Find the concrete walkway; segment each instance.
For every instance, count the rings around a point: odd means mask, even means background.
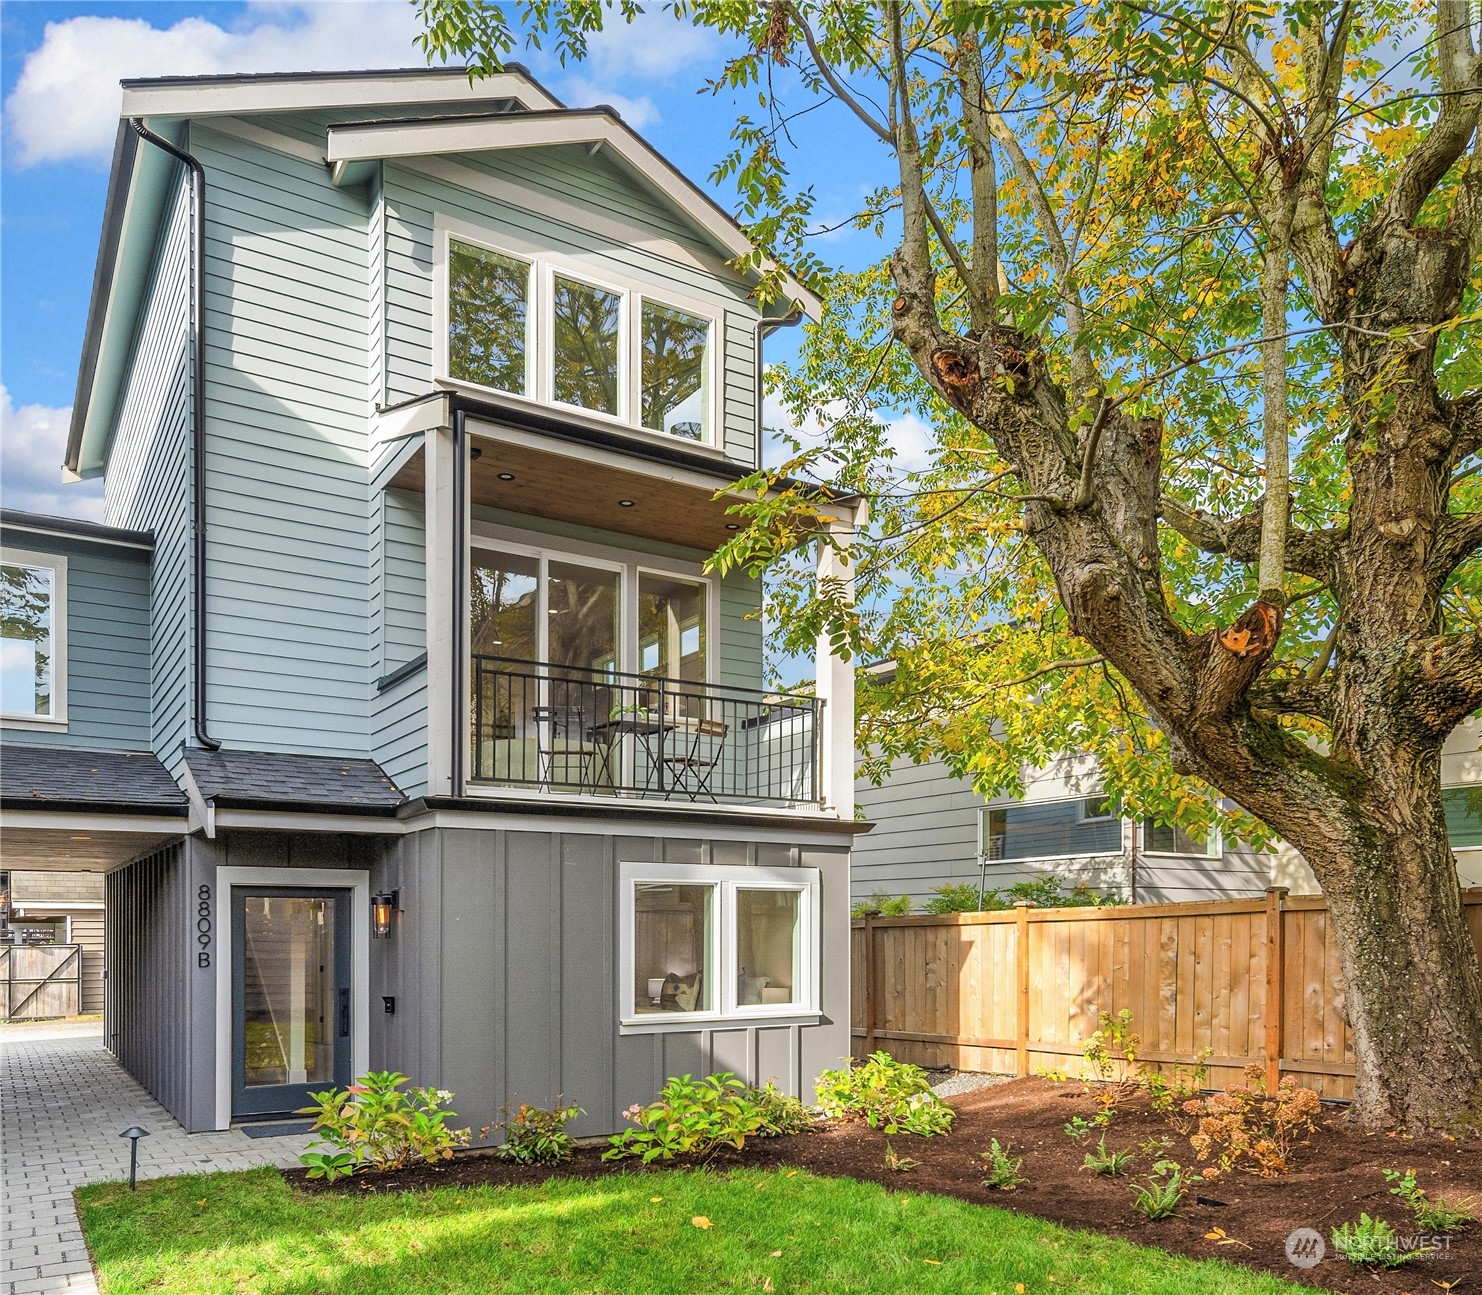
[[[118,1133],[135,1123],[151,1131],[139,1144],[140,1178],[253,1168],[266,1165],[295,1166],[305,1136],[251,1139],[237,1129],[222,1133],[188,1134],[102,1048],[101,1023],[92,1021],[0,1026],[0,1273],[0,1295],[96,1295],[97,1289],[73,1201],[73,1188],[86,1183],[127,1178],[130,1146]]]

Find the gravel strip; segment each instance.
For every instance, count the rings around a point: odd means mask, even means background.
[[[1008,1082],[1014,1076],[977,1072],[958,1072],[948,1073],[932,1082],[932,1089],[939,1097],[946,1098],[972,1092],[987,1087]]]

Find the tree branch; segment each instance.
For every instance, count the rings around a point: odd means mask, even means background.
[[[1259,506],[1252,512],[1230,522],[1190,508],[1165,494],[1159,501],[1159,515],[1175,531],[1203,552],[1225,555],[1246,564],[1258,563],[1260,557],[1261,511]],[[1304,575],[1329,585],[1332,581],[1335,550],[1346,534],[1340,528],[1309,532],[1288,522],[1284,570]]]
[[[1426,563],[1426,574],[1433,587],[1442,586],[1457,567],[1482,548],[1482,511],[1462,515],[1448,514],[1444,516]]]
[[[1285,714],[1305,715],[1331,722],[1333,715],[1333,687],[1330,679],[1313,678],[1308,675],[1288,676],[1274,676],[1269,674],[1260,677],[1252,683],[1248,691],[1249,702],[1253,709]]]
[[[965,134],[970,157],[973,236],[973,271],[981,276],[980,287],[987,306],[985,317],[973,320],[980,335],[993,325],[998,292],[998,228],[996,163],[992,146],[991,126],[984,104],[986,94],[980,50],[976,32],[970,29],[959,39],[957,64]]]
[[[1400,716],[1409,719],[1430,735],[1447,735],[1463,719],[1482,709],[1482,632],[1463,632],[1411,642],[1399,671],[1398,690]]]

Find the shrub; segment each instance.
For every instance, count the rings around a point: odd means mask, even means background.
[[[575,1140],[565,1129],[566,1123],[585,1114],[581,1107],[573,1106],[558,1105],[549,1110],[526,1104],[503,1107],[502,1119],[480,1131],[482,1137],[493,1131],[503,1132],[503,1140],[495,1149],[496,1156],[521,1164],[558,1164],[570,1159]]]
[[[1050,908],[1118,906],[1124,902],[1117,897],[1099,895],[1084,882],[1079,883],[1067,892],[1058,878],[1047,875],[1034,880],[1017,883],[1010,887],[1000,902],[1000,907],[1011,907],[1020,902],[1028,902],[1036,907]]]
[[[1335,1249],[1355,1266],[1375,1268],[1393,1268],[1405,1263],[1410,1257],[1409,1253],[1400,1250],[1395,1230],[1384,1220],[1361,1213],[1358,1222],[1347,1222],[1332,1230],[1332,1239]]]
[[[638,1155],[644,1164],[683,1157],[705,1160],[725,1145],[741,1150],[747,1137],[763,1135],[769,1118],[755,1091],[728,1072],[695,1080],[689,1075],[668,1079],[657,1099],[646,1107],[635,1104],[623,1114],[638,1127],[626,1129],[610,1138],[610,1147],[602,1156],[607,1161]]]
[[[903,1131],[925,1136],[948,1133],[955,1117],[952,1108],[932,1091],[924,1070],[914,1065],[897,1061],[884,1051],[877,1051],[866,1061],[822,1073],[815,1085],[821,1108],[830,1118],[863,1119],[873,1128],[881,1128],[890,1136]]]
[[[1135,1157],[1135,1152],[1131,1149],[1116,1151],[1107,1149],[1104,1132],[1095,1151],[1087,1152],[1082,1166],[1100,1176],[1117,1176],[1122,1174]]]
[[[946,914],[984,911],[989,896],[972,883],[947,883],[933,887],[933,897],[924,904],[921,911],[928,914]]]
[[[1147,1091],[1152,1109],[1163,1116],[1180,1134],[1188,1132],[1189,1120],[1183,1116],[1187,1103],[1198,1098],[1208,1079],[1208,1060],[1213,1050],[1207,1047],[1198,1053],[1195,1064],[1190,1067],[1177,1063],[1166,1073],[1140,1067],[1139,1081]]]
[[[1442,1198],[1431,1199],[1417,1183],[1414,1170],[1408,1170],[1402,1175],[1396,1170],[1383,1170],[1383,1176],[1392,1184],[1390,1192],[1400,1198],[1411,1211],[1418,1229],[1427,1233],[1442,1233],[1458,1230],[1474,1220],[1470,1209],[1475,1205],[1475,1197],[1467,1197],[1453,1205]]]
[[[380,1172],[399,1169],[415,1162],[434,1164],[452,1157],[454,1149],[470,1142],[470,1129],[449,1129],[447,1121],[456,1114],[442,1105],[453,1098],[450,1091],[415,1087],[401,1088],[410,1078],[398,1072],[370,1072],[347,1089],[310,1093],[311,1104],[299,1112],[316,1116],[312,1129],[319,1136],[300,1157],[310,1177],[330,1181],[362,1171]]]
[[[882,891],[876,891],[868,899],[857,902],[851,909],[851,918],[858,919],[870,914],[889,917],[906,916],[911,914],[913,905],[909,896],[890,897]]]
[[[1021,1173],[1023,1158],[1010,1155],[1011,1147],[1007,1144],[1002,1146],[995,1137],[991,1142],[989,1150],[978,1154],[989,1166],[988,1176],[982,1180],[982,1186],[991,1189],[1009,1191],[1028,1181]]]
[[[777,1087],[774,1081],[769,1080],[764,1087],[749,1089],[749,1095],[760,1110],[762,1121],[756,1135],[763,1138],[789,1135],[809,1131],[813,1125],[813,1114],[801,1100],[786,1093]]]
[[[1246,1067],[1247,1083],[1204,1098],[1187,1101],[1183,1110],[1198,1118],[1198,1131],[1190,1139],[1200,1161],[1217,1154],[1220,1170],[1228,1171],[1245,1160],[1248,1169],[1265,1177],[1274,1177],[1290,1169],[1294,1146],[1304,1143],[1314,1130],[1322,1107],[1317,1093],[1298,1086],[1292,1077],[1283,1078],[1275,1093],[1268,1093],[1260,1066]]]
[[[1186,1192],[1181,1168],[1175,1161],[1163,1160],[1156,1163],[1153,1170],[1146,1180],[1146,1184],[1132,1184],[1133,1207],[1151,1221],[1158,1221],[1174,1216],[1178,1205]]]

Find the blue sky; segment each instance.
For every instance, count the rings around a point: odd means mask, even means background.
[[[282,71],[422,65],[415,15],[406,0],[333,0],[327,3],[50,3],[9,0],[0,5],[0,95],[5,107],[0,145],[0,386],[0,491],[9,507],[101,518],[101,493],[96,483],[63,487],[58,473],[92,277],[122,77],[201,73]],[[608,102],[689,175],[701,182],[724,151],[736,111],[757,112],[755,93],[717,98],[695,93],[724,55],[715,38],[653,15],[634,28],[618,27],[596,39],[589,61],[565,70],[541,51],[517,54],[562,100],[574,105]],[[835,108],[800,122],[800,161],[820,193],[819,215],[830,225],[849,213],[889,160]],[[867,237],[846,232],[829,236],[826,257],[857,261],[880,253]],[[794,342],[785,332],[770,343],[769,358],[783,358]],[[719,188],[715,198],[730,210],[733,192]]]

